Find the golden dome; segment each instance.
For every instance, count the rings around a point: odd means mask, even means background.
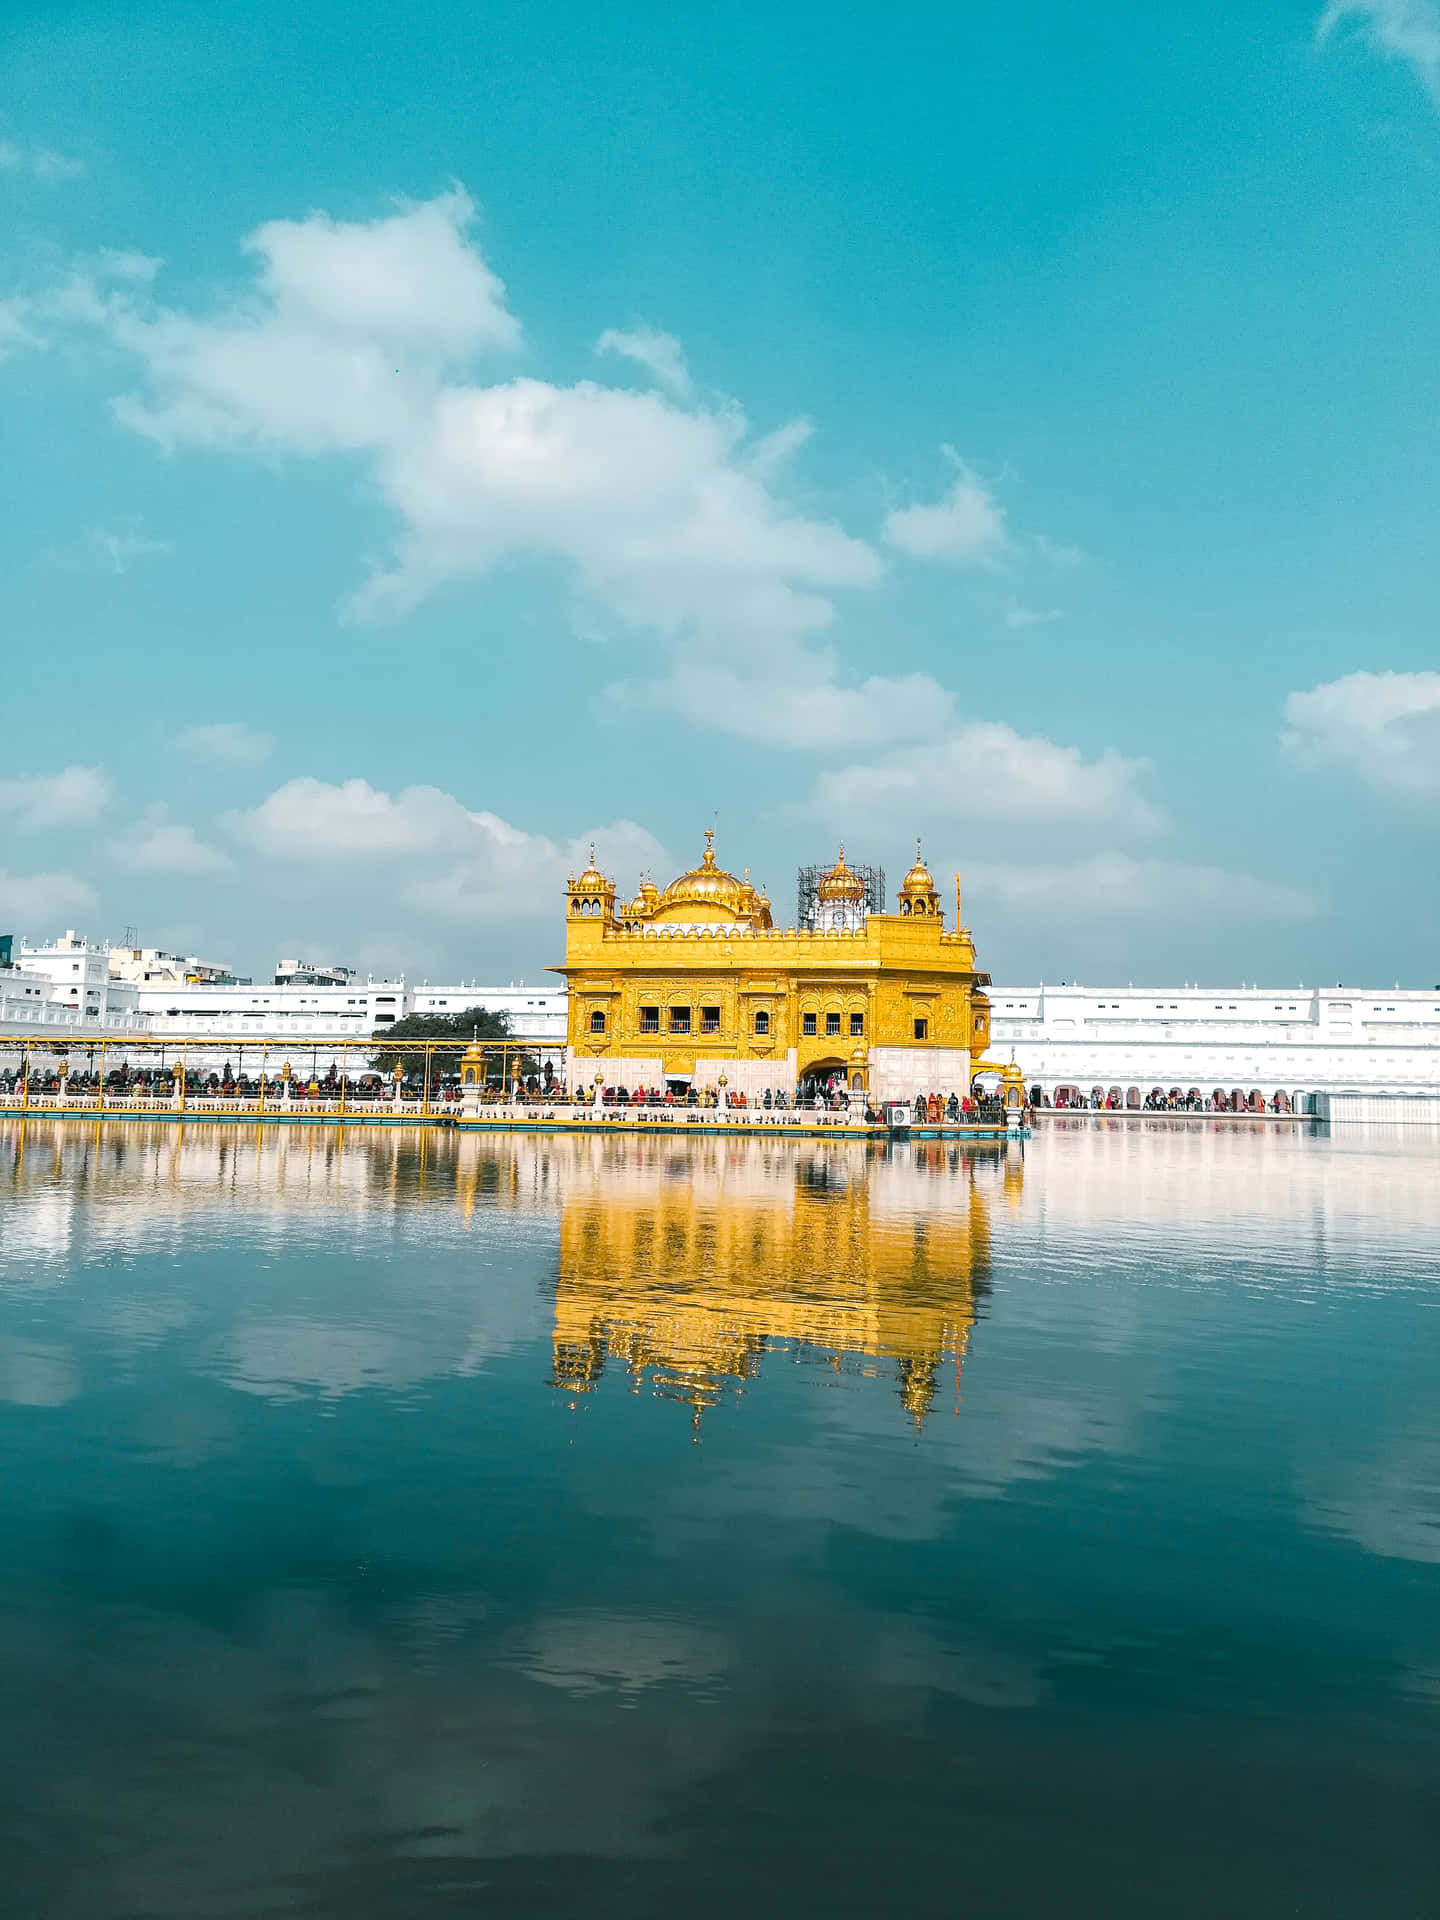
[[[570,892],[587,895],[602,895],[614,893],[613,883],[600,873],[596,866],[594,842],[591,842],[589,865],[577,880],[572,877],[570,884]]]
[[[820,880],[817,897],[820,904],[863,904],[866,892],[864,881],[847,866],[842,843],[836,865]]]
[[[917,838],[915,863],[907,873],[902,883],[901,895],[913,897],[919,896],[928,897],[935,894],[935,883],[932,875],[921,859],[920,843]]]
[[[716,865],[713,847],[714,829],[706,831],[707,844],[700,866],[681,875],[671,882],[659,897],[658,910],[679,906],[697,906],[722,910],[729,918],[749,918],[746,902],[747,885]]]
[[[627,916],[631,918],[647,918],[652,915],[661,895],[649,874],[642,876],[639,890],[626,909]]]

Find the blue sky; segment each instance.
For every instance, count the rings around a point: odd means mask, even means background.
[[[1423,0],[1317,5],[767,7],[248,5],[10,4],[0,29],[0,428],[7,509],[0,519],[0,931],[122,930],[263,972],[281,950],[441,976],[533,974],[558,956],[558,888],[592,836],[625,890],[689,864],[715,816],[721,855],[789,901],[795,865],[846,848],[901,875],[918,834],[943,883],[963,873],[967,917],[997,978],[1433,981],[1438,976],[1440,361],[1440,9]]]

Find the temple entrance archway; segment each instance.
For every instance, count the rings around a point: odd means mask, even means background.
[[[815,1061],[803,1069],[797,1078],[801,1093],[810,1093],[829,1090],[833,1084],[836,1089],[847,1089],[850,1084],[850,1071],[849,1062],[838,1056]]]

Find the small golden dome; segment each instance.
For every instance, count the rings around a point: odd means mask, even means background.
[[[821,905],[846,904],[862,904],[865,899],[865,885],[863,879],[847,867],[842,843],[836,865],[819,881],[818,900]]]
[[[659,892],[649,874],[642,876],[638,893],[626,909],[626,915],[631,918],[647,918],[651,916],[659,900]]]
[[[595,845],[591,842],[589,865],[578,879],[571,879],[570,888],[572,892],[587,895],[604,895],[614,892],[613,884],[596,868]]]
[[[901,892],[902,897],[929,897],[935,894],[935,883],[932,875],[921,859],[920,842],[917,838],[915,863],[907,873],[902,883]]]

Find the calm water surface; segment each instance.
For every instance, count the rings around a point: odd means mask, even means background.
[[[1229,1131],[1093,1119],[1005,1148],[452,1137],[30,1123],[0,1133],[0,1908],[22,1916],[862,1914],[1434,1916],[1440,1909],[1440,1144],[1415,1134]]]

